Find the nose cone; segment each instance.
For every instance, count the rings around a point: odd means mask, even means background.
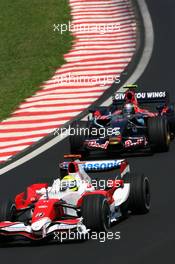
[[[33,231],[39,231],[45,227],[46,228],[50,225],[51,221],[48,217],[44,217],[46,218],[43,218],[33,223],[32,223],[31,227]]]

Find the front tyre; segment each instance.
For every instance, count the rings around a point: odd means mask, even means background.
[[[16,209],[16,208],[15,204],[10,200],[5,201],[7,200],[3,201],[0,201],[0,222],[3,221],[13,221],[15,217]]]
[[[82,209],[81,207],[82,211],[83,222],[86,227],[92,231],[96,231],[98,232],[103,231],[107,232],[110,226],[110,208],[106,198],[102,195],[95,194],[93,195],[88,195],[83,198]]]
[[[71,128],[74,134],[69,136],[70,149],[72,154],[83,154],[83,155],[87,154],[87,149],[85,152],[84,146],[84,142],[88,135],[88,125],[87,121],[74,121],[71,126]]]

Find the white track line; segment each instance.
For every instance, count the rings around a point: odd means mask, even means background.
[[[120,52],[120,48],[114,48],[109,51],[107,57],[103,50],[87,51],[85,54],[79,49],[72,50],[67,56],[65,55],[66,60],[71,64],[73,62],[78,65],[82,64],[86,64],[89,59],[95,60],[99,63],[101,59],[101,61],[108,62],[113,60],[113,56],[116,51],[115,57],[118,56],[117,61],[122,63],[130,61],[133,53],[128,51],[133,51],[133,48],[127,50],[127,45],[126,47],[126,52]],[[116,40],[120,39],[120,44],[122,44],[121,40],[123,39],[125,43],[130,37],[132,40],[136,37],[130,32],[135,29],[135,24],[132,19],[131,21],[132,13],[130,17],[128,16],[120,19],[119,16],[116,18],[111,18],[111,22],[120,22],[121,26],[121,30],[118,34],[106,35],[105,34],[97,37],[97,35],[91,35],[91,42],[88,42],[88,38],[82,34],[74,34],[79,40],[81,44],[87,43],[87,46],[91,45],[94,40],[95,45],[97,40],[101,45],[103,41],[110,39],[111,43],[116,43]],[[6,171],[19,165],[25,162],[29,159],[41,153],[52,146],[53,142],[58,142],[64,138],[59,136],[49,142],[28,155],[8,166],[6,166]],[[38,135],[38,131],[28,132],[18,132],[20,133],[12,132],[13,128],[10,127],[9,132],[11,128],[12,130],[8,133],[2,133],[2,129],[0,132],[0,136],[5,137],[14,137],[18,135],[23,136],[26,141],[25,136],[33,134],[39,137],[41,136],[40,133],[48,133],[53,130],[52,128],[44,130],[46,128],[41,129]],[[99,1],[97,9],[91,2],[90,7],[90,11],[95,10],[98,12],[105,11],[108,6],[110,11],[115,11],[117,6],[122,10],[122,8],[128,8],[121,0],[120,3],[118,1],[117,5],[109,5],[104,4],[100,6]],[[22,116],[17,116],[10,118],[10,122],[14,118],[19,118],[18,121],[23,119],[23,110],[25,115],[26,115],[25,111],[30,112],[39,113],[37,107],[28,109],[22,109],[20,108],[14,113],[22,115]],[[27,120],[31,120],[46,119],[45,111],[42,117],[36,116],[27,116]],[[32,98],[32,100],[42,99],[47,98],[47,94],[45,98],[44,95],[40,93],[37,96],[37,92]],[[89,21],[99,23],[104,22],[103,19],[98,18],[94,20],[90,19],[91,20],[86,19],[84,21],[83,19],[84,23],[91,22]],[[59,98],[61,99],[62,95],[58,96],[53,94],[49,92],[49,98],[52,100]],[[9,153],[5,151],[10,149],[10,145],[3,150],[7,158]],[[57,77],[53,77],[50,82],[46,82],[48,84],[57,80]],[[94,91],[93,95],[98,97],[102,92],[97,93]],[[52,106],[52,111],[62,109],[55,106],[54,109]],[[17,145],[11,148],[14,150],[19,149]],[[76,11],[80,12],[79,8],[81,4],[76,7]],[[78,96],[86,97],[86,93],[83,93]],[[89,73],[97,73],[93,68]],[[67,93],[64,97],[70,98]],[[130,27],[128,26],[123,27],[123,25],[129,25],[130,22]],[[80,19],[73,23],[80,22]],[[28,102],[32,102],[29,97]],[[69,116],[70,113],[64,113]],[[0,172],[2,174],[4,167]],[[0,161],[4,159],[0,157]],[[71,88],[71,85],[66,86]],[[75,106],[77,111],[78,106]],[[48,108],[48,113],[51,109]],[[87,9],[83,7],[84,11]],[[49,118],[49,114],[47,117],[47,120]],[[70,3],[76,3],[73,1]],[[2,141],[0,144],[4,144]],[[130,57],[128,60],[128,56]],[[38,104],[38,102],[35,103]],[[75,112],[78,113],[78,111]]]

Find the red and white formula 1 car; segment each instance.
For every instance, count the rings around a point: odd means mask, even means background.
[[[47,184],[34,184],[28,187],[25,192],[18,194],[13,201],[7,201],[1,202],[0,211],[0,236],[2,240],[6,236],[13,238],[17,236],[28,238],[30,240],[36,240],[53,239],[54,233],[66,232],[71,231],[85,234],[90,231],[107,231],[112,222],[127,216],[128,212],[132,212],[140,214],[149,212],[150,206],[150,195],[149,182],[148,178],[142,175],[140,177],[130,173],[130,169],[126,160],[81,161],[78,159],[80,155],[66,155],[73,160],[60,163],[60,169],[66,171],[67,175],[54,181],[52,187]],[[103,188],[97,187],[90,176],[85,171],[106,171],[106,180]],[[119,172],[115,171],[114,179],[108,178],[109,170],[119,168]]]

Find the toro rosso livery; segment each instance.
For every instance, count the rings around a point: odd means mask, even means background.
[[[13,201],[2,201],[0,209],[0,238],[8,237],[13,238],[17,236],[26,238],[30,240],[35,240],[52,239],[55,233],[72,231],[85,234],[91,231],[107,231],[112,222],[128,215],[128,212],[135,213],[148,213],[150,206],[150,201],[149,182],[148,178],[143,175],[139,177],[135,175],[131,175],[129,166],[126,160],[86,161],[74,160],[79,155],[69,155],[73,160],[64,162],[60,163],[60,170],[66,172],[66,176],[59,178],[54,181],[52,187],[47,184],[34,184],[28,187],[25,192],[18,194]],[[106,184],[101,188],[95,186],[86,171],[99,171],[101,170],[106,171]],[[110,169],[116,169],[120,169],[118,173],[116,171],[114,179],[109,179],[108,174]]]
[[[168,96],[166,92],[148,92],[136,93],[132,90],[133,86],[124,87],[128,89],[125,93],[116,93],[113,97],[113,104],[109,107],[99,107],[90,111],[90,115],[88,121],[76,121],[71,125],[77,129],[78,127],[81,132],[70,137],[71,152],[80,151],[86,155],[94,150],[101,150],[104,152],[109,153],[113,152],[122,153],[140,150],[150,150],[153,152],[166,151],[169,149],[170,139],[174,138],[175,130],[175,115],[173,105],[168,105]],[[139,106],[145,104],[149,104],[150,107],[154,107],[157,102],[156,111],[152,111]]]

